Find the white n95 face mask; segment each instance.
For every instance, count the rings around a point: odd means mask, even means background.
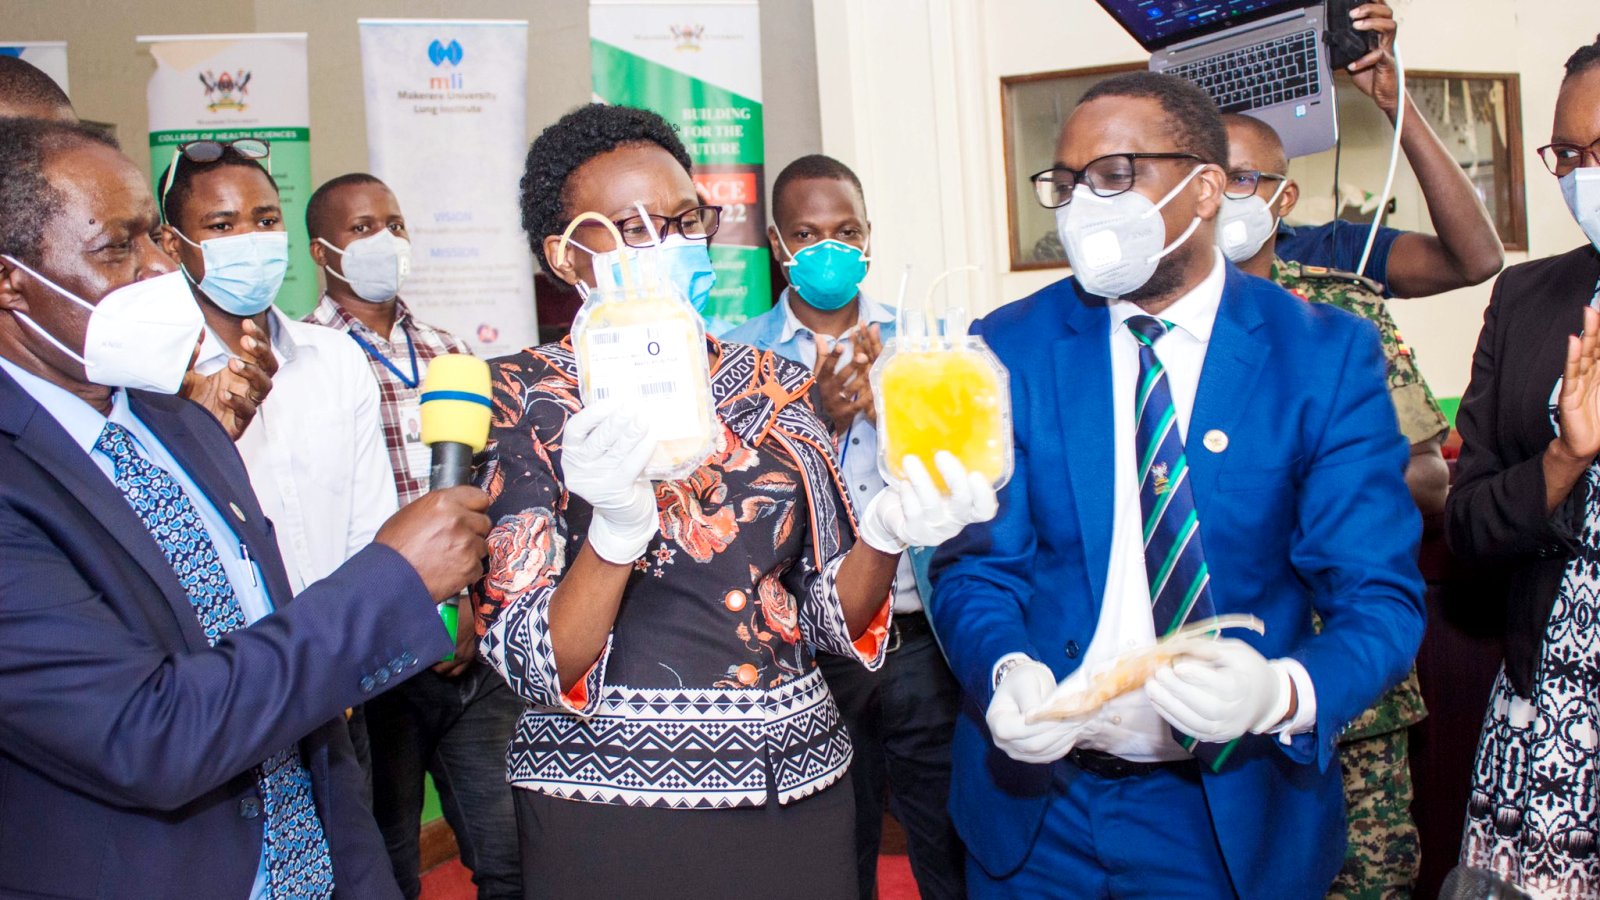
[[[1255,256],[1277,229],[1279,218],[1271,211],[1288,183],[1280,180],[1278,187],[1269,200],[1263,200],[1257,193],[1238,199],[1224,197],[1219,213],[1216,227],[1217,243],[1229,260],[1236,264],[1242,264]]]
[[[1197,166],[1156,204],[1134,189],[1108,198],[1099,197],[1084,184],[1075,185],[1071,203],[1056,210],[1058,233],[1074,275],[1086,292],[1111,299],[1123,297],[1146,284],[1156,271],[1160,260],[1183,244],[1201,224],[1198,215],[1172,244],[1163,246],[1167,227],[1159,212],[1198,175],[1203,166]]]
[[[1600,167],[1581,167],[1560,178],[1559,182],[1563,197],[1573,217],[1596,248],[1600,250]]]
[[[20,320],[66,355],[83,365],[89,381],[103,386],[141,389],[166,394],[178,393],[204,326],[203,316],[180,270],[134,282],[110,292],[96,304],[89,303],[8,255],[5,259],[60,295],[90,311],[82,356],[75,352],[25,314],[15,313]]]
[[[411,246],[408,240],[399,237],[386,228],[377,233],[353,241],[341,250],[323,238],[317,238],[326,248],[340,256],[342,273],[334,271],[331,266],[323,266],[329,276],[346,282],[359,299],[373,303],[385,303],[397,296],[411,268]]]

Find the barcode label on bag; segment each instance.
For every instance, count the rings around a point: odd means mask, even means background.
[[[698,436],[704,411],[699,407],[710,400],[694,388],[697,380],[695,367],[703,364],[704,345],[690,322],[666,322],[587,329],[582,339],[588,354],[580,354],[590,398],[596,401],[611,399],[638,401],[652,423],[657,438],[664,441]]]

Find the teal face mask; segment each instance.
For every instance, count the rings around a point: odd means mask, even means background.
[[[820,310],[830,311],[841,309],[857,296],[860,282],[864,279],[870,257],[862,249],[835,239],[827,239],[803,248],[797,253],[790,253],[780,234],[779,245],[790,258],[785,264],[790,284],[805,302]]]
[[[205,269],[204,278],[196,285],[217,307],[232,315],[244,317],[254,316],[270,307],[284,280],[288,264],[288,236],[286,232],[260,231],[209,239],[196,243],[174,228],[179,238],[201,250]],[[195,283],[185,267],[185,277]]]

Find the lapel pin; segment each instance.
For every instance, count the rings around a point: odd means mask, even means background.
[[[1205,448],[1214,453],[1221,453],[1228,447],[1229,439],[1225,433],[1218,429],[1211,429],[1205,433],[1202,443]]]
[[[239,506],[234,502],[230,501],[229,506],[232,511],[239,521],[245,522],[246,518],[245,514]],[[1207,438],[1209,442],[1209,434]]]

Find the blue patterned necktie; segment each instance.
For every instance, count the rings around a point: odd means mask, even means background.
[[[210,644],[214,645],[222,636],[248,624],[206,527],[179,483],[172,476],[136,453],[131,435],[124,427],[108,421],[94,447],[111,459],[115,482],[161,549],[186,592]],[[265,817],[265,851],[269,898],[331,898],[333,887],[331,856],[314,803],[310,777],[295,746],[274,754],[258,768],[258,780]]]
[[[1129,317],[1126,324],[1139,343],[1140,372],[1135,400],[1137,466],[1145,563],[1157,638],[1165,637],[1189,622],[1211,618],[1216,614],[1209,590],[1209,579],[1190,482],[1184,445],[1164,367],[1154,352],[1154,343],[1170,330],[1166,322],[1145,314]],[[1238,742],[1223,744],[1204,743],[1173,729],[1180,744],[1216,771]]]

